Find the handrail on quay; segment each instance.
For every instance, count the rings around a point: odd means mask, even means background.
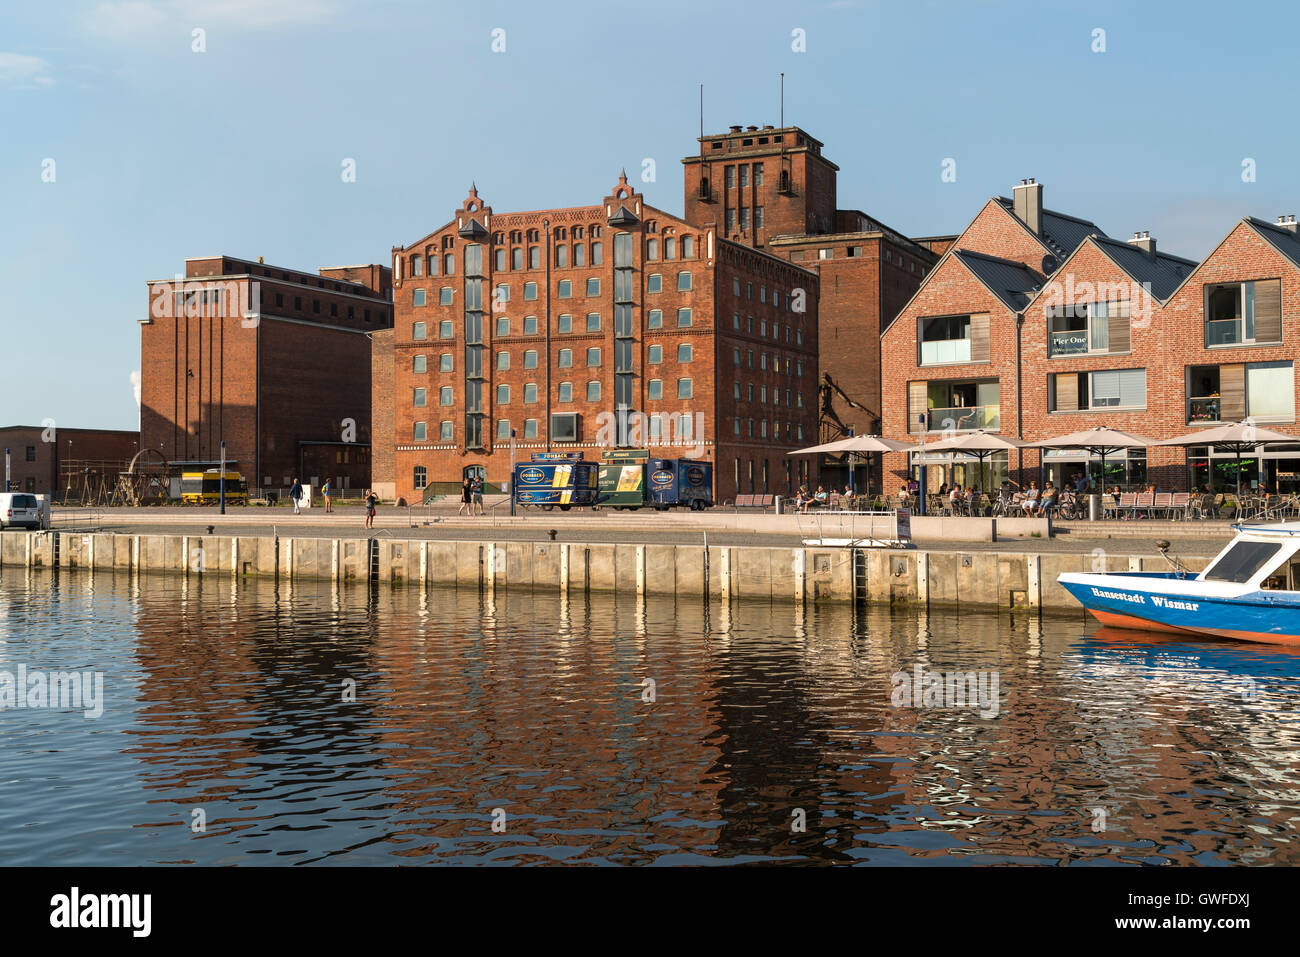
[[[50,527],[57,526],[62,528],[101,527],[103,523],[103,513],[100,508],[92,507],[65,507],[61,506],[56,510],[50,509]]]

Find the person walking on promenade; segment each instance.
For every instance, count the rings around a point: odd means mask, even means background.
[[[471,514],[485,515],[484,501],[483,494],[484,483],[481,477],[476,476],[473,480],[472,485],[472,501]]]
[[[304,493],[304,490],[297,477],[295,477],[289,493],[293,503],[294,515],[300,514],[300,503]]]
[[[331,494],[330,480],[326,477],[321,490],[323,497],[325,509],[325,513],[332,513]]]
[[[461,494],[461,503],[457,514],[463,514],[468,509],[472,516],[472,483],[468,476],[463,479]]]
[[[365,528],[372,529],[376,511],[376,507],[378,499],[373,490],[367,490],[365,501],[366,513]]]

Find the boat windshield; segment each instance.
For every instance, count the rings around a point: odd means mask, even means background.
[[[1250,541],[1243,540],[1236,543],[1212,566],[1204,574],[1205,580],[1239,583],[1247,582],[1268,562],[1278,554],[1282,543]]]

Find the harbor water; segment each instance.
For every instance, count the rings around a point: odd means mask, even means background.
[[[0,586],[0,865],[746,864],[1300,864],[1300,655],[1286,649],[1100,630],[1081,615],[898,611],[880,607],[537,592],[375,587],[321,583],[5,569]],[[70,695],[67,674],[85,679]]]

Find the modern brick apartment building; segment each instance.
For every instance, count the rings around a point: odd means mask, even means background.
[[[1124,243],[1108,237],[1093,223],[1043,208],[1041,185],[1029,180],[1016,188],[1013,199],[991,198],[946,253],[883,336],[885,435],[916,440],[948,432],[984,428],[1033,441],[1103,425],[1159,440],[1252,414],[1258,422],[1287,432],[1295,428],[1295,363],[1300,346],[1300,247],[1293,224],[1243,219],[1201,264],[1156,251],[1156,241],[1143,232]],[[1215,485],[1226,485],[1227,454],[1154,447],[1107,456],[1106,484],[1181,489],[1208,483],[1210,456],[1216,461]],[[1023,450],[993,457],[991,475],[1062,483],[1084,468],[1090,457],[1084,452]],[[943,481],[975,484],[977,465],[946,466],[950,457],[913,453],[886,456],[889,482],[915,474],[914,466],[929,461],[931,486]],[[1300,485],[1298,454],[1280,451],[1264,458],[1264,482],[1289,487]],[[1100,462],[1088,466],[1097,478]]]
[[[831,441],[849,434],[875,434],[881,427],[880,333],[918,288],[923,278],[955,236],[911,240],[862,211],[837,209],[837,166],[822,155],[822,143],[798,127],[736,126],[726,132],[699,137],[699,154],[684,158],[686,221],[715,229],[722,238],[764,250],[808,269],[820,276],[819,331],[819,442]],[[842,486],[849,480],[843,457],[823,457],[817,465],[819,483]],[[880,470],[860,466],[856,484],[879,484]]]
[[[116,484],[117,474],[125,468],[139,449],[139,433],[134,431],[33,426],[0,427],[0,454],[9,449],[11,490],[55,495],[59,499],[80,499],[88,489],[106,487],[111,490]]]
[[[472,190],[449,222],[410,245],[394,248],[395,318],[392,391],[381,388],[385,360],[377,355],[374,404],[377,435],[393,423],[395,495],[410,501],[431,493],[453,493],[468,474],[499,488],[510,476],[512,431],[518,461],[542,451],[581,451],[594,460],[605,447],[647,447],[653,456],[702,458],[715,462],[715,494],[720,501],[742,492],[786,492],[808,464],[784,455],[815,437],[818,280],[811,271],[650,206],[622,175],[608,196],[593,206],[497,214]]]
[[[338,489],[365,487],[370,480],[371,376],[370,335],[392,326],[391,271],[382,264],[328,268],[314,274],[226,256],[187,259],[184,277],[149,282],[149,313],[141,322],[141,445],[158,451],[175,467],[212,467],[220,460],[220,442],[252,487],[282,489],[296,477],[318,484],[328,477]]]

